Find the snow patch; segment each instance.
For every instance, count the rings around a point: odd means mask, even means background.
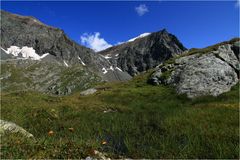
[[[49,53],[46,53],[41,56],[40,55],[40,59],[41,59],[49,55]]]
[[[5,49],[1,47],[2,50],[7,53],[7,49],[6,51]]]
[[[109,54],[103,57],[106,59],[110,59],[113,58],[109,56]]]
[[[3,49],[7,54],[11,54],[16,57],[23,57],[20,59],[24,58],[25,59],[40,60],[50,54],[48,53],[46,53],[41,56],[38,55],[32,47],[23,46],[22,48],[21,48],[17,46],[12,46],[10,47],[6,50],[5,51],[2,47],[1,49]]]
[[[7,49],[6,53],[8,54],[12,54],[14,56],[18,56],[21,51],[21,49],[19,47],[15,46],[11,46],[11,47]]]
[[[118,67],[114,68],[118,70],[122,72],[124,72]]]
[[[22,57],[27,58],[28,58],[35,60],[39,60],[40,58],[40,57],[35,51],[32,47],[28,47],[24,46],[24,48],[23,46],[20,53],[22,54]]]
[[[108,71],[104,68],[102,68],[103,74],[106,74]]]
[[[103,75],[104,73],[105,75],[108,71],[112,70],[113,71],[117,70],[121,72],[123,72],[119,67],[115,67],[111,66],[110,67],[106,69],[107,68],[102,68]]]
[[[83,66],[87,66],[86,65],[78,55],[78,58],[82,64]]]
[[[109,70],[110,70],[114,71],[113,66],[110,66]]]
[[[68,67],[70,66],[64,61],[65,66]]]
[[[151,34],[152,33],[144,33],[142,34],[141,34],[138,36],[127,41],[127,42],[131,42],[134,41],[139,38],[142,38]]]

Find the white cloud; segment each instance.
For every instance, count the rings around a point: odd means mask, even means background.
[[[97,52],[108,48],[112,46],[112,45],[105,41],[103,37],[102,39],[100,36],[100,33],[98,32],[93,33],[95,34],[84,33],[81,37],[81,43],[86,46],[92,49]]]
[[[143,16],[145,13],[149,12],[148,7],[144,4],[140,4],[139,6],[135,7],[135,10],[139,16]]]

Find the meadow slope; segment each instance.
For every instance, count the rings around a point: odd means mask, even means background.
[[[97,150],[106,153],[107,157],[116,158],[228,158],[239,158],[239,85],[237,85],[229,92],[216,97],[207,96],[193,99],[189,99],[184,95],[177,95],[172,87],[160,85],[155,87],[146,83],[150,72],[138,76],[129,82],[115,83],[101,83],[97,87],[106,88],[92,95],[86,96],[80,96],[79,92],[64,97],[50,96],[42,93],[26,91],[24,92],[1,93],[1,119],[13,122],[21,126],[34,135],[35,139],[27,139],[15,134],[7,134],[1,137],[1,158],[5,159],[30,158],[49,158],[53,159],[68,158],[86,158],[88,155],[94,157],[93,150]],[[53,130],[53,134],[48,133]]]

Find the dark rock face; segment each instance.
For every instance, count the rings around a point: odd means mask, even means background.
[[[236,53],[237,50],[231,48],[236,47],[236,44],[225,44],[219,46],[217,50],[210,51],[206,53],[202,54],[198,53],[178,58],[171,64],[167,64],[159,66],[153,74],[149,80],[149,82],[156,85],[163,84],[169,84],[174,86],[179,94],[186,94],[189,98],[207,95],[217,96],[221,94],[230,90],[232,86],[236,85],[239,81],[239,73],[240,69],[239,64],[239,58],[235,55],[239,55],[239,49]],[[235,43],[239,43],[239,41]]]
[[[62,30],[44,24],[38,20],[32,17],[23,16],[12,14],[1,10],[1,47],[6,50],[11,46],[24,47],[22,46],[32,47],[36,52],[40,56],[46,53],[51,54],[46,59],[50,62],[56,62],[63,65],[66,63],[71,67],[77,64],[86,65],[87,68],[101,77],[105,80],[118,81],[117,76],[112,76],[115,78],[108,79],[102,72],[102,68],[110,68],[111,64],[108,60],[103,57],[99,55],[94,53],[94,51],[88,48],[82,46],[69,39]],[[130,76],[126,76],[125,80],[131,78]],[[6,58],[7,55],[2,52]],[[118,74],[113,70],[114,74]]]
[[[61,60],[65,60],[69,63],[77,63],[78,61],[77,57],[80,56],[83,61],[87,64],[91,63],[92,55],[90,54],[94,51],[79,45],[72,41],[66,36],[62,30],[52,27],[45,25],[36,19],[32,17],[26,17],[13,14],[3,11],[1,11],[1,42],[2,40],[1,46],[5,49],[11,46],[24,46],[33,47],[39,55],[43,55],[45,53],[49,53],[52,55],[56,56],[57,59]]]
[[[14,57],[11,55],[6,53],[4,50],[0,49],[0,54],[1,60],[12,59]]]
[[[127,72],[132,76],[136,75],[140,72],[142,72],[155,67],[159,64],[172,57],[181,53],[186,50],[186,49],[173,34],[169,34],[165,29],[161,31],[153,33],[145,37],[139,38],[132,42],[128,42],[117,46],[112,47],[98,53],[108,57],[110,61],[114,66],[116,66]]]

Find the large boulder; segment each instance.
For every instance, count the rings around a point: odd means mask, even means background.
[[[237,57],[232,45],[230,44],[226,44],[224,45],[220,45],[217,50],[210,51],[203,54],[199,53],[178,58],[171,64],[166,64],[159,67],[153,74],[149,80],[153,84],[157,85],[162,84],[170,84],[176,88],[177,93],[182,94],[186,94],[189,98],[207,95],[217,96],[225,92],[228,92],[231,88],[233,86],[237,84],[239,80],[239,60]]]

